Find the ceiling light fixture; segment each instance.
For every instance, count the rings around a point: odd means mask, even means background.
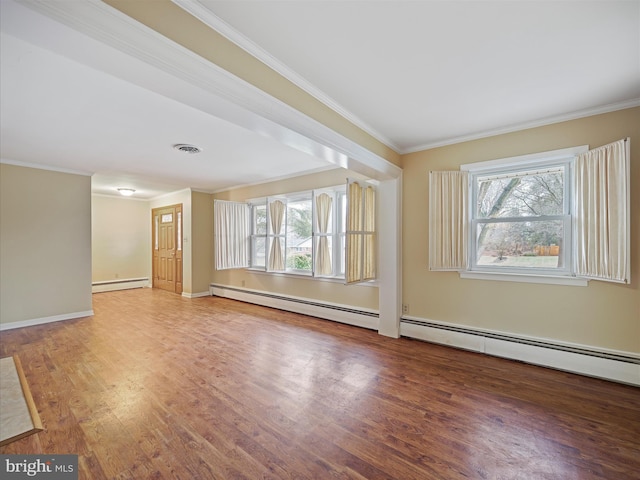
[[[203,150],[202,149],[196,146],[188,144],[176,144],[175,146],[174,144],[174,149],[179,150],[179,151],[191,154],[195,154],[199,153]]]
[[[130,188],[118,188],[119,193],[124,196],[132,196],[135,192],[135,190]]]

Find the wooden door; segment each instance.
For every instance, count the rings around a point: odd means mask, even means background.
[[[182,272],[183,268],[182,257],[182,204],[152,209],[152,250],[153,254],[152,265],[153,287],[177,293],[182,293]]]

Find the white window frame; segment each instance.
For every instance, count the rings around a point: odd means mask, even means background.
[[[282,236],[284,237],[284,253],[285,269],[283,273],[289,273],[301,275],[312,276],[314,275],[314,265],[315,249],[313,244],[314,238],[313,231],[314,227],[315,205],[313,192],[304,192],[293,195],[288,195],[283,198],[285,199],[279,198],[286,204],[284,223],[284,231]],[[312,234],[311,238],[312,244],[311,270],[297,269],[287,267],[288,256],[287,254],[289,246],[288,241],[289,231],[288,233],[289,209],[289,205],[293,203],[302,202],[310,201],[311,205],[311,224]]]
[[[251,210],[251,230],[249,270],[268,274],[281,275],[292,275],[318,279],[344,281],[345,247],[346,232],[339,229],[343,225],[342,216],[341,202],[346,202],[346,188],[344,184],[336,186],[254,199],[247,200]],[[311,197],[312,211],[312,271],[286,268],[287,258],[287,224],[288,206],[285,212],[283,231],[280,236],[284,236],[285,271],[270,271],[268,267],[271,238],[272,238],[268,205],[269,201],[280,200],[286,204],[302,200],[307,200]],[[316,228],[316,196],[322,193],[326,193],[332,196],[332,222],[331,226],[333,275],[320,275],[315,273],[316,239],[317,235]],[[259,206],[266,206],[266,234],[257,234],[255,230],[255,208]],[[265,265],[254,265],[255,243],[258,237],[265,238]]]
[[[267,266],[268,248],[267,235],[269,228],[268,208],[266,201],[260,202],[249,203],[250,211],[250,220],[251,224],[250,229],[251,231],[249,243],[250,247],[249,254],[249,267],[247,268],[265,270]],[[265,265],[263,266],[254,264],[256,253],[256,240],[260,238],[265,239]],[[264,234],[256,232],[256,209],[262,206],[265,210],[265,232]]]
[[[459,169],[469,171],[469,210],[470,214],[469,223],[469,270],[459,272],[462,278],[468,278],[571,285],[587,286],[588,280],[575,276],[574,246],[573,235],[574,226],[573,211],[573,164],[576,155],[588,151],[588,145],[533,154],[462,165]],[[564,185],[564,211],[562,217],[564,222],[563,257],[563,269],[538,269],[495,267],[476,265],[476,236],[478,221],[476,214],[477,177],[502,173],[506,174],[547,168],[561,165],[565,168]],[[503,219],[492,219],[485,222],[505,221]],[[545,219],[536,216],[536,221]]]

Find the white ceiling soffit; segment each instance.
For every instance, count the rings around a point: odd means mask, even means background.
[[[2,137],[2,161],[47,166],[53,169],[94,173],[93,193],[112,194],[118,186],[146,185],[135,196],[148,198],[187,186],[202,191],[213,191],[339,167],[349,168],[374,178],[396,177],[398,168],[180,46],[97,0],[79,1],[18,2],[2,0],[2,69]],[[200,155],[188,155],[172,149],[174,143],[193,143],[204,149]]]
[[[554,2],[524,1],[299,1],[254,1],[172,0],[387,145],[404,153],[640,105],[640,1]]]

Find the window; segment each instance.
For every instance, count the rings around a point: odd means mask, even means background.
[[[477,170],[470,175],[471,187],[470,266],[473,271],[507,271],[515,273],[535,272],[539,274],[567,275],[571,273],[571,252],[572,248],[571,233],[571,158],[555,159],[524,167],[501,167]]]
[[[267,216],[267,209],[266,204],[255,204],[251,206],[251,238],[250,242],[251,246],[250,255],[250,266],[253,268],[266,268],[266,252]]]
[[[591,150],[586,146],[461,166],[461,171],[429,173],[429,266],[431,270],[458,270],[464,278],[486,278],[586,285],[586,279],[595,279],[624,283],[630,283],[630,253],[629,138]]]
[[[250,268],[274,272],[292,273],[317,277],[344,278],[345,260],[346,195],[344,185],[325,189],[254,200],[250,202],[251,219],[250,256]]]
[[[301,273],[311,273],[313,270],[313,245],[312,232],[313,228],[312,221],[312,199],[311,194],[292,200],[287,203],[286,214],[286,270]]]

